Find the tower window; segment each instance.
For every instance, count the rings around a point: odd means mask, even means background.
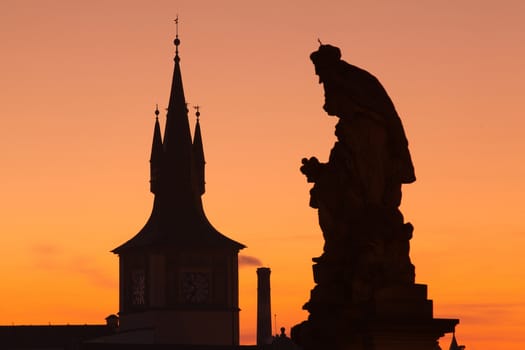
[[[145,305],[145,273],[143,269],[132,270],[131,279],[132,284],[131,295],[131,301],[133,306]]]

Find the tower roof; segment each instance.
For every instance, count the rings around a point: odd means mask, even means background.
[[[213,227],[205,215],[202,204],[201,196],[204,192],[204,157],[199,123],[196,127],[195,143],[192,143],[188,117],[188,111],[183,88],[178,50],[180,43],[178,33],[174,42],[176,47],[175,62],[164,135],[164,140],[159,144],[161,136],[158,119],[155,123],[151,157],[151,189],[155,196],[152,212],[145,226],[132,238],[112,251],[117,254],[130,250],[167,245],[185,248],[190,247],[208,249],[217,249],[240,250],[245,246],[223,235]],[[202,189],[199,185],[199,180],[202,175]],[[201,170],[199,164],[203,164]]]
[[[160,176],[160,170],[162,166],[163,158],[163,148],[162,139],[158,117],[159,113],[158,107],[157,105],[155,112],[156,117],[155,122],[153,137],[151,153],[150,160],[151,170],[150,189],[152,193],[156,193],[158,186],[159,181],[158,177]]]
[[[155,121],[153,138],[152,145],[152,149],[151,154],[150,161],[154,162],[155,161],[160,161],[161,157],[162,157],[163,149],[162,139],[159,121],[158,118],[159,113],[158,106],[156,106],[155,113],[156,116]]]

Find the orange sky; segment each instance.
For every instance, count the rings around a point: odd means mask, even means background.
[[[321,254],[322,241],[315,210],[308,207],[309,187],[299,170],[301,157],[315,155],[325,162],[334,141],[333,122],[322,110],[323,92],[307,55],[317,48],[317,39],[341,47],[344,60],[373,72],[387,89],[404,123],[418,179],[416,183],[404,187],[402,212],[416,226],[410,249],[418,283],[428,284],[436,316],[461,318],[456,337],[470,349],[522,349],[525,345],[525,253],[524,195],[525,157],[523,86],[525,79],[525,4],[521,1],[374,1],[240,1],[25,1],[5,0],[0,3],[0,165],[0,214],[1,324],[101,323],[108,314],[118,312],[118,257],[108,252],[138,232],[150,213],[153,198],[149,191],[149,161],[155,104],[166,108],[173,65],[174,17],[180,14],[181,64],[187,101],[201,106],[201,121],[207,165],[207,191],[203,199],[208,217],[217,229],[249,247],[242,254],[257,258],[272,269],[272,313],[277,314],[277,327],[289,327],[307,317],[301,308],[313,286],[310,258]],[[254,343],[256,274],[254,265],[241,267],[241,342]],[[441,346],[448,349],[448,337]]]

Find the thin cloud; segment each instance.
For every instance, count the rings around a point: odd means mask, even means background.
[[[106,288],[116,288],[117,284],[116,280],[109,275],[106,271],[98,267],[94,266],[92,262],[84,257],[75,257],[71,260],[70,267],[70,271],[75,272],[81,275],[91,282],[91,284],[101,287]]]
[[[440,306],[441,311],[446,310],[446,316],[444,312],[440,312],[444,315],[439,317],[448,317],[453,314],[456,315],[451,318],[459,318],[462,323],[471,324],[489,324],[496,321],[500,323],[509,322],[509,319],[518,319],[517,315],[525,308],[525,303],[504,303],[483,303],[461,304],[445,304]]]
[[[33,267],[37,269],[44,269],[48,270],[55,269],[59,268],[60,264],[59,261],[62,254],[62,250],[56,245],[45,243],[39,243],[31,246],[31,251],[33,258]]]
[[[32,267],[39,270],[58,271],[68,274],[72,274],[80,276],[86,280],[91,284],[98,287],[115,289],[117,285],[117,281],[105,270],[95,265],[92,260],[84,256],[68,256],[59,246],[46,243],[32,245],[31,250],[33,258],[32,263]]]
[[[41,255],[47,255],[56,254],[60,252],[60,250],[57,245],[53,245],[46,243],[38,243],[40,244],[36,244],[31,247],[33,252],[33,253]]]

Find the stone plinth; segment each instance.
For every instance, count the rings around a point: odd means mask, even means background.
[[[433,318],[432,300],[427,300],[427,286],[420,284],[390,287],[376,291],[373,300],[366,303],[353,304],[316,302],[316,290],[318,286],[312,291],[312,299],[303,307],[311,313],[308,320],[292,328],[292,339],[305,350],[319,350],[324,349],[347,350],[438,350],[438,340],[446,333],[452,332],[460,320],[454,319],[437,319]]]

